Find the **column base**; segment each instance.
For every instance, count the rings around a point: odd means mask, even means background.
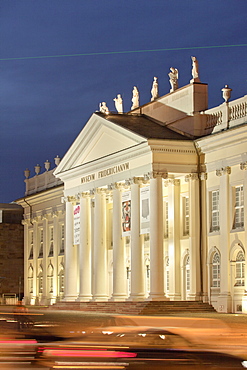
[[[191,301],[197,301],[202,300],[202,297],[200,293],[189,293],[187,296],[186,300]]]
[[[247,292],[246,290],[242,298],[242,313],[247,314]]]
[[[129,298],[126,300],[131,301],[144,301],[146,298],[144,294],[143,293],[141,294],[130,294]]]
[[[127,296],[125,293],[120,294],[122,293],[118,294],[113,294],[109,301],[126,301],[128,297]]]
[[[77,299],[78,302],[88,302],[92,300],[92,295],[90,294],[86,295],[87,294],[83,295],[79,295],[79,297]]]
[[[166,297],[163,292],[163,294],[154,293],[150,293],[149,297],[146,299],[149,301],[170,301],[170,298]]]
[[[77,300],[78,296],[76,295],[65,295],[65,297],[63,299],[64,302],[75,302]]]
[[[171,301],[181,301],[181,294],[177,293],[171,293],[173,294],[169,294],[168,297]]]
[[[94,295],[91,300],[91,302],[95,302],[108,301],[109,299],[110,298],[106,295]]]
[[[230,294],[231,293],[223,293],[219,295],[217,301],[217,312],[227,313],[231,313],[232,311],[232,298]]]

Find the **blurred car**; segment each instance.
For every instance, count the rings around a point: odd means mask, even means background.
[[[37,355],[39,364],[50,367],[50,369],[66,369],[70,368],[77,369],[140,369],[176,369],[179,367],[184,370],[191,369],[243,369],[246,364],[243,359],[234,356],[195,347],[186,339],[176,333],[171,329],[132,326],[128,327],[111,327],[95,329],[92,333],[81,340],[60,342],[42,345],[38,348]]]

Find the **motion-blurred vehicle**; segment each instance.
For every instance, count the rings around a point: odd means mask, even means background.
[[[117,369],[177,369],[178,367],[185,370],[190,369],[198,370],[205,369],[244,369],[247,365],[243,359],[233,356],[217,352],[195,347],[185,338],[175,332],[171,329],[130,326],[131,327],[109,327],[96,329],[90,334],[85,336],[83,340],[67,341],[41,345],[38,349],[37,354],[37,360],[39,364],[47,366],[51,369]]]

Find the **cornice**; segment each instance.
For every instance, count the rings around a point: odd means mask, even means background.
[[[240,144],[246,142],[247,145],[247,124],[242,124],[242,125],[234,127],[230,129],[213,134],[204,137],[196,140],[195,143],[200,149],[205,154],[218,150],[223,147],[225,148]]]

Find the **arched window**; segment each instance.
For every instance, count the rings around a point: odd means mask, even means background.
[[[48,285],[49,293],[53,293],[53,281],[54,269],[52,264],[50,263],[48,266],[48,275],[47,273],[48,281]]]
[[[64,295],[64,267],[62,263],[60,264],[60,268],[58,276],[58,283],[59,291],[59,295],[62,296]]]
[[[33,293],[33,268],[31,264],[30,265],[28,271],[28,285],[29,293]]]
[[[215,252],[213,256],[212,263],[212,274],[211,287],[220,287],[220,256],[218,252]]]
[[[235,264],[236,269],[235,286],[244,286],[244,273],[245,259],[244,254],[242,250],[241,250],[237,253],[236,260],[236,266]]]
[[[43,269],[41,265],[40,265],[39,269],[38,280],[38,293],[41,294],[43,293]]]

